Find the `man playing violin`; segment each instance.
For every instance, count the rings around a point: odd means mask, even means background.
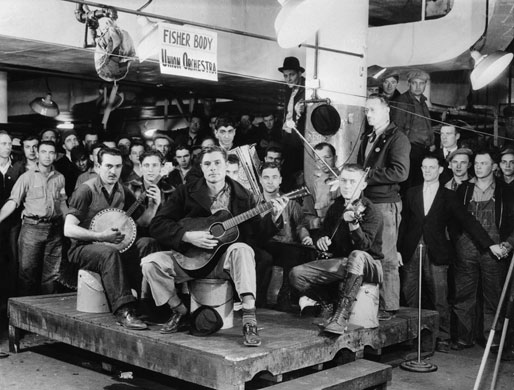
[[[370,283],[381,283],[383,278],[381,261],[383,258],[381,241],[383,224],[382,212],[366,198],[361,195],[366,186],[364,169],[356,164],[345,164],[339,177],[341,194],[329,208],[320,231],[320,237],[316,242],[317,248],[330,254],[328,259],[318,260],[294,267],[290,274],[291,285],[301,293],[319,302],[322,308],[323,321],[320,325],[326,333],[344,334],[358,292],[363,282]]]
[[[141,276],[138,263],[141,254],[146,252],[137,242],[129,251],[121,253],[113,246],[108,244],[119,244],[124,240],[125,234],[115,227],[96,232],[88,229],[92,220],[99,211],[109,208],[118,208],[126,211],[137,200],[128,188],[119,183],[123,162],[121,153],[118,149],[110,148],[103,148],[98,154],[97,172],[98,176],[87,181],[77,188],[70,201],[68,213],[65,218],[64,231],[65,236],[71,238],[71,245],[68,255],[68,260],[79,268],[99,273],[112,311],[116,317],[118,324],[126,328],[137,330],[146,329],[147,325],[135,315],[135,299],[131,292],[131,288],[138,290],[141,284]],[[148,224],[152,211],[150,207],[142,212],[142,207],[134,213],[135,224]],[[157,191],[148,189],[147,196],[155,200],[158,196]]]
[[[239,225],[239,239],[226,247],[221,247],[206,269],[196,270],[187,269],[181,261],[189,247],[198,252],[212,252],[218,245],[218,241],[207,228],[202,228],[201,223],[221,210],[229,210],[235,217],[255,207],[254,196],[237,182],[226,176],[227,153],[222,147],[215,146],[203,149],[198,159],[204,176],[197,181],[179,187],[161,207],[150,226],[150,232],[160,245],[170,251],[154,253],[142,259],[141,264],[144,278],[151,288],[152,295],[157,306],[168,305],[172,310],[172,314],[160,331],[165,334],[177,332],[185,322],[188,310],[177,294],[175,284],[199,278],[223,279],[232,280],[242,303],[243,341],[245,346],[258,346],[262,343],[257,328],[255,303],[256,291],[256,277],[254,252],[250,244],[255,244],[258,238],[263,241],[274,235],[282,225],[281,213],[289,200],[283,197],[272,199],[272,211],[262,218],[256,217]],[[185,260],[194,262],[195,258]]]

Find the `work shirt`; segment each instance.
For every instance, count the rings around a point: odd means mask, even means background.
[[[66,200],[65,185],[65,181],[64,176],[52,167],[48,175],[41,172],[38,164],[35,169],[27,171],[19,177],[13,188],[9,199],[15,202],[17,206],[23,205],[24,209],[22,212],[23,217],[47,218],[52,219],[62,216],[61,203]]]

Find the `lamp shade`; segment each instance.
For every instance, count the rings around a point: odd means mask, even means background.
[[[501,51],[497,51],[487,55],[482,55],[477,51],[472,51],[471,55],[475,61],[475,65],[474,69],[471,73],[470,78],[473,91],[482,88],[497,78],[506,68],[512,60],[514,55],[512,53],[508,53]]]
[[[47,93],[46,98],[40,97],[36,98],[29,104],[32,110],[37,113],[44,116],[51,117],[56,117],[59,113],[59,109],[56,103],[52,99],[51,93]]]
[[[319,28],[324,25],[329,18],[333,15],[334,6],[339,0],[278,0],[282,4],[282,8],[275,21],[275,29],[279,46],[283,48],[290,48],[301,44],[314,35]]]

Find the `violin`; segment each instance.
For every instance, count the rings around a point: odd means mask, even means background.
[[[364,213],[366,208],[360,198],[349,203],[346,207],[343,213],[342,218],[346,221],[353,224],[359,223],[362,221]]]

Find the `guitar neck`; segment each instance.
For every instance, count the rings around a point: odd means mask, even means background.
[[[258,215],[271,209],[272,207],[272,202],[266,202],[250,210],[236,216],[223,222],[223,227],[227,230],[236,226]]]

